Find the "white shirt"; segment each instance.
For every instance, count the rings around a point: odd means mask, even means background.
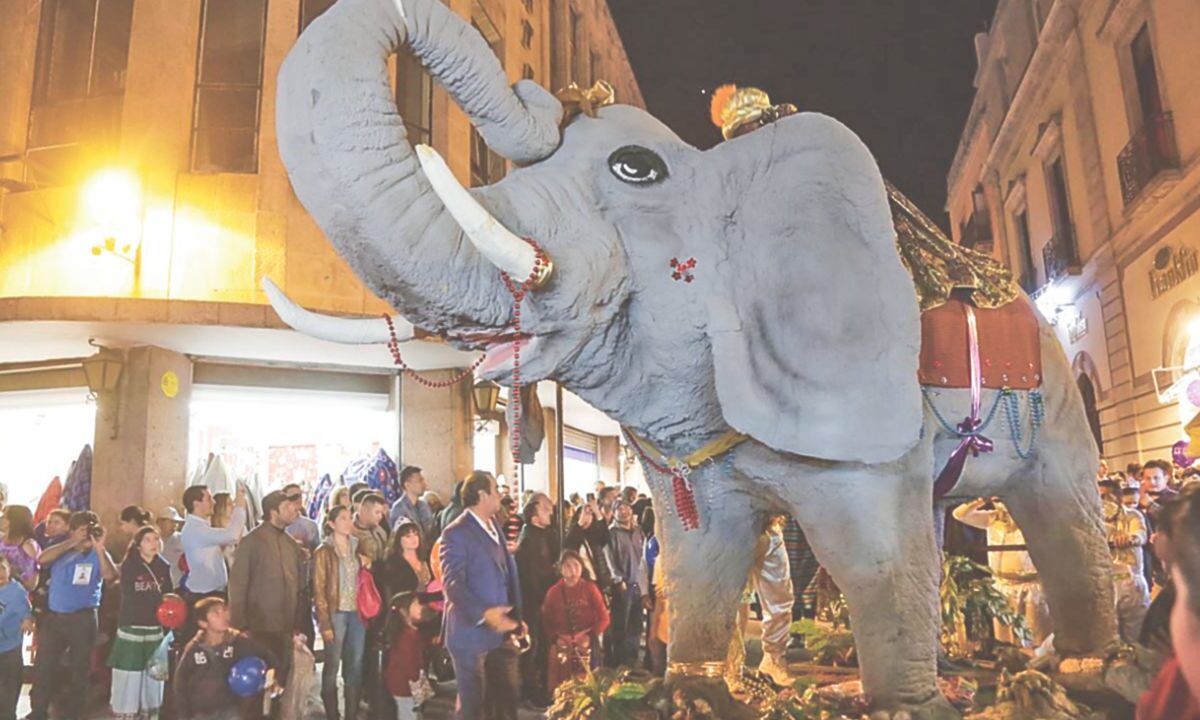
[[[188,515],[180,534],[182,545],[189,567],[187,585],[191,593],[206,593],[226,589],[228,582],[228,572],[221,546],[232,543],[239,539],[245,525],[245,509],[238,505],[231,514],[230,521],[226,528],[212,528],[208,519],[192,514]]]
[[[465,510],[488,534],[491,539],[498,544],[500,544],[500,539],[499,534],[493,522],[486,522],[471,510]]]
[[[162,556],[168,563],[170,567],[170,574],[173,587],[178,588],[183,574],[182,569],[179,564],[179,560],[184,553],[181,536],[179,532],[175,532],[172,536],[163,540],[163,547]]]

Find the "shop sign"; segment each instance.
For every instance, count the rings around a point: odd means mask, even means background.
[[[1069,342],[1072,344],[1079,342],[1088,333],[1088,326],[1086,318],[1081,314],[1077,313],[1068,319],[1066,326],[1069,338]]]
[[[1196,250],[1182,246],[1176,249],[1169,246],[1161,247],[1155,254],[1152,267],[1149,272],[1152,298],[1155,299],[1182,283],[1197,272],[1200,265]]]

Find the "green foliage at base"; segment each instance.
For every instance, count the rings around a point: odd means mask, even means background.
[[[962,556],[945,555],[940,595],[943,644],[950,650],[956,648],[959,629],[964,627],[968,634],[975,637],[990,637],[992,621],[1011,629],[1014,635],[1024,642],[1032,642],[1032,635],[1022,616],[1016,612],[1008,600],[996,587],[996,580],[990,568]]]
[[[766,705],[759,720],[840,720],[852,717],[863,717],[860,711],[866,708],[857,708],[849,711],[853,715],[846,715],[847,709],[841,704],[820,695],[815,684],[807,684],[803,681],[798,681],[792,689],[783,691],[771,702]]]
[[[855,666],[857,662],[853,636],[848,627],[835,624],[831,625],[806,618],[791,623],[791,632],[804,636],[805,649],[811,653],[813,663],[841,667]]]
[[[666,699],[662,689],[662,681],[643,672],[630,669],[619,669],[602,668],[561,684],[556,691],[553,705],[547,711],[547,720],[646,720],[658,718],[660,709],[665,709]]]

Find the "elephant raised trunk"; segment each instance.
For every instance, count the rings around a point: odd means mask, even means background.
[[[410,145],[388,81],[387,58],[398,49],[409,48],[457,101],[492,149],[523,164],[545,158],[558,147],[561,104],[537,84],[523,81],[510,89],[501,66],[481,36],[437,0],[341,0],[306,29],[280,69],[276,120],[280,152],[299,199],[366,285],[417,323],[433,332],[470,327],[497,328],[507,325],[512,307],[493,263],[502,258],[501,269],[516,274],[533,251],[517,238],[469,237],[441,201],[424,174]]]

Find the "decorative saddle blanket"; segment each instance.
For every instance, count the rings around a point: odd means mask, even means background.
[[[976,318],[982,388],[1028,390],[1040,387],[1042,375],[1038,321],[1032,306],[1025,302],[1013,301],[996,308],[972,307]],[[965,301],[952,298],[942,304],[921,314],[922,336],[919,363],[919,381],[921,385],[951,388],[969,388],[971,384],[970,351]]]

